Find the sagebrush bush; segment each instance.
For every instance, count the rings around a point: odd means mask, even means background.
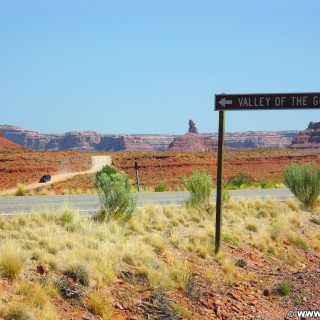
[[[253,183],[249,180],[249,178],[246,173],[240,172],[237,177],[229,179],[229,180],[227,184],[227,188],[233,189],[235,188],[237,189],[244,185],[249,186]]]
[[[289,187],[292,193],[308,208],[312,208],[320,193],[320,170],[313,161],[310,163],[304,163],[300,165],[293,163],[288,167],[286,169],[284,175],[284,180],[285,184]]]
[[[166,188],[166,184],[160,184],[155,187],[155,192],[164,192]]]
[[[114,219],[125,221],[130,219],[136,207],[136,197],[131,192],[132,183],[124,172],[117,172],[112,166],[104,166],[95,176],[94,183],[99,195],[100,203],[100,210],[96,216],[95,215],[96,220],[109,222]]]
[[[203,210],[208,211],[208,212],[212,210],[212,196],[213,185],[212,178],[207,174],[205,170],[201,171],[196,168],[189,177],[185,176],[182,177],[182,181],[185,187],[190,193],[190,198],[186,201],[187,206],[194,207]]]

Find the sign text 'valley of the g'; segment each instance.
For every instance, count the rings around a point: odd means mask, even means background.
[[[273,93],[271,94],[223,94],[215,95],[215,110],[219,111],[230,110],[258,110],[293,109],[305,109],[320,108],[320,93],[279,93],[277,94]]]

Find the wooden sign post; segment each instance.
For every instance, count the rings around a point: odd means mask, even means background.
[[[216,223],[215,246],[215,251],[217,254],[220,249],[221,241],[221,235],[222,215],[222,211],[223,189],[223,168],[224,146],[224,141],[225,111],[219,111],[219,121],[218,144],[218,152],[217,175],[217,179],[216,212]]]
[[[320,93],[272,93],[270,94],[225,94],[215,95],[215,111],[219,111],[219,124],[218,147],[217,178],[216,210],[216,223],[215,246],[215,250],[216,254],[220,250],[221,242],[222,211],[223,189],[223,168],[224,146],[224,139],[225,111],[232,110],[274,110],[289,109],[293,110],[308,109],[320,109]]]
[[[135,162],[136,177],[137,186],[138,190],[139,193],[140,190],[140,185],[139,172],[139,168],[137,162]]]

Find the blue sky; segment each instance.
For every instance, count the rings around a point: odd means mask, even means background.
[[[193,119],[200,133],[218,132],[218,112],[214,111],[214,94],[227,93],[320,92],[320,0],[106,0],[0,0],[0,124],[12,124],[44,133],[90,130],[108,134],[146,134],[150,133],[183,134],[187,131],[189,119]],[[320,121],[320,110],[278,111],[232,111],[226,113],[226,131],[305,129],[310,121]]]

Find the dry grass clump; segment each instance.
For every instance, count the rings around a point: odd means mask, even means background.
[[[93,291],[89,293],[87,305],[88,309],[93,315],[101,317],[104,320],[110,320],[114,319],[114,317],[110,304],[109,299],[110,301],[110,297],[103,295],[101,292],[97,291]]]
[[[179,268],[175,267],[172,267],[170,274],[171,277],[174,282],[177,289],[183,292],[188,296],[192,296],[195,290],[196,284],[196,280],[190,268],[186,267]]]
[[[45,282],[41,283],[38,281],[34,281],[24,280],[20,283],[16,283],[16,293],[18,300],[9,302],[9,303],[0,307],[0,316],[4,317],[4,319],[31,320],[35,319],[54,320],[58,320],[57,314],[53,306],[50,301],[51,298],[56,298],[58,294],[57,289],[53,283]]]
[[[28,301],[28,305],[33,307],[36,308],[42,308],[47,304],[49,303],[49,297],[44,287],[41,283],[37,282],[24,281],[18,285],[17,293],[25,297],[25,300]]]
[[[32,320],[34,319],[33,314],[28,306],[23,303],[19,301],[15,301],[8,303],[6,306],[0,307],[0,316],[4,317],[4,319],[28,320]]]
[[[188,237],[188,242],[186,246],[186,248],[190,251],[195,253],[199,256],[204,259],[211,254],[212,256],[213,250],[212,252],[214,245],[214,237],[213,233],[209,230],[203,229],[191,229],[189,234]]]
[[[235,263],[234,262],[230,255],[223,251],[220,251],[216,256],[216,260],[226,277],[226,283],[229,285],[233,284],[234,280]]]
[[[149,234],[144,237],[144,241],[149,244],[153,247],[156,253],[163,253],[167,245],[167,242],[165,238],[159,234],[155,233],[151,234]]]
[[[26,258],[25,253],[21,250],[19,245],[17,241],[9,240],[2,244],[0,251],[0,275],[13,279],[19,276],[22,271]]]
[[[17,186],[17,189],[15,193],[16,196],[25,196],[27,192],[25,188],[25,185],[21,183],[20,182]]]

